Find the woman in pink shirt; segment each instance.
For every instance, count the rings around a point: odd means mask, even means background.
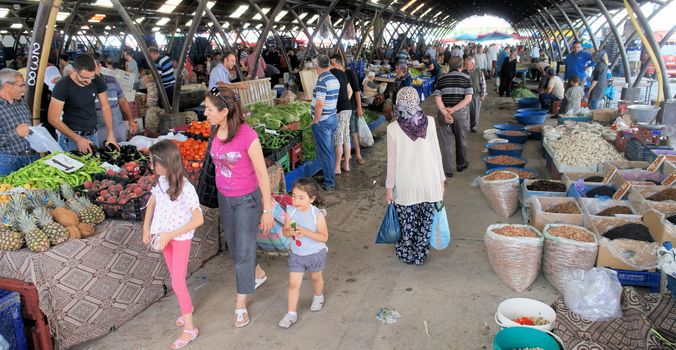
[[[238,96],[230,89],[225,88],[220,90],[216,88],[205,99],[205,114],[211,124],[218,127],[209,151],[216,166],[216,185],[219,191],[218,202],[224,237],[235,266],[237,295],[235,315],[235,327],[245,327],[249,322],[249,316],[246,307],[247,295],[253,294],[255,288],[266,280],[265,272],[256,264],[256,235],[261,227],[266,235],[272,226],[273,222],[270,186],[261,144],[256,133],[244,120]]]

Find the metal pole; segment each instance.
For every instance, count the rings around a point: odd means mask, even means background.
[[[308,29],[293,8],[287,5],[286,8],[289,12],[295,19],[298,23],[301,29],[305,34],[308,39],[312,36],[311,35]],[[310,45],[308,40],[308,42],[307,46],[308,50],[307,54],[309,54],[309,49]],[[302,68],[302,62],[298,63],[300,64]]]
[[[586,18],[586,17],[577,5],[575,1],[576,0],[567,0],[575,10],[578,14],[579,18],[582,20],[586,28],[586,29],[589,34],[595,51],[599,51],[599,47],[594,36],[590,26]],[[595,0],[597,4],[601,0]],[[604,8],[605,10],[605,5]],[[607,9],[606,12],[607,14]]]
[[[547,28],[549,28],[549,30],[551,34],[553,39],[556,43],[556,49],[558,53],[559,57],[559,60],[563,60],[563,51],[561,47],[561,43],[557,37],[556,33],[553,26],[551,24],[547,19],[542,13],[539,13],[539,17],[538,15],[533,16],[539,21],[542,21]]]
[[[538,30],[540,35],[540,37],[545,47],[545,51],[549,50],[549,57],[550,63],[556,60],[555,59],[554,50],[551,41],[549,40],[549,36],[545,30],[541,25],[541,24],[537,22],[532,18],[534,17],[530,17],[528,20],[530,21],[535,29],[532,31]]]
[[[332,12],[337,4],[338,0],[332,0],[332,1],[328,7],[320,17],[319,19],[315,30],[309,38],[307,51],[308,51],[308,54],[314,46],[314,39],[316,35],[316,34],[320,32],[321,28],[325,21],[327,16]],[[286,0],[281,1],[286,2]]]
[[[272,12],[270,17],[272,20],[268,19],[264,28],[260,36],[253,54],[255,55],[255,58],[253,67],[247,67],[249,71],[249,75],[254,79],[258,78],[257,77],[258,69],[258,64],[260,60],[263,46],[267,39],[267,35],[272,27],[273,25],[273,21],[279,13],[287,1],[288,0],[280,0],[277,4]]]
[[[161,77],[158,72],[154,62],[149,54],[148,48],[140,31],[131,18],[124,7],[119,0],[110,0],[124,22],[128,28],[128,30],[136,40],[143,55],[147,62],[152,75],[158,87],[158,94],[164,106],[165,113],[169,114],[171,111],[168,97],[162,83]]]
[[[290,60],[288,56],[287,51],[281,38],[273,25],[271,28],[274,37],[280,47],[282,54],[283,59],[284,59],[288,69],[291,73],[291,65]],[[264,21],[271,21],[267,16],[257,4],[252,0],[247,0],[251,5],[262,17]]]
[[[207,4],[207,0],[199,0],[194,17],[188,32],[185,36],[182,48],[179,54],[176,71],[175,70],[176,80],[173,95],[173,101],[172,105],[173,113],[179,113],[179,108],[181,93],[181,87],[183,79],[182,73],[187,57],[188,51],[191,45],[196,31],[200,24]]]
[[[401,51],[405,42],[408,38],[408,35],[410,31],[414,26],[412,23],[404,34],[403,37],[400,41],[398,47],[394,53],[393,57],[397,57],[399,52]]]
[[[642,61],[641,69],[634,82],[633,85],[634,88],[638,87],[643,77],[646,73],[650,65],[649,63],[650,59],[647,58]],[[666,35],[662,39],[659,44],[660,47],[667,43],[673,34],[676,30],[676,25],[674,25]],[[668,99],[670,95],[666,95],[665,98]]]
[[[564,45],[565,45],[566,51],[570,52],[569,44],[564,35],[562,29],[558,23],[547,9],[546,8],[544,12],[548,15],[555,25],[558,31]]]
[[[54,32],[46,30],[54,2],[53,0],[40,1],[37,11],[35,19],[34,29],[32,33],[32,37],[29,43],[29,50],[27,63],[26,84],[27,87],[25,96],[25,100],[28,106],[34,106],[34,100],[40,100],[40,94],[43,84],[38,84],[44,80],[39,78],[41,59],[45,49],[43,46],[44,40],[47,32]],[[33,110],[33,115],[39,115],[39,110]],[[21,37],[20,33],[17,43],[19,43]],[[48,55],[50,49],[46,48]],[[40,90],[36,91],[39,85]]]
[[[77,13],[81,0],[77,0],[72,10],[71,14],[68,18],[65,24],[63,31],[63,35],[61,44],[59,48],[58,54],[60,55],[65,51],[63,50],[67,50],[66,38],[67,34],[69,39],[72,37],[69,35],[70,29],[75,18],[75,13]]]
[[[580,41],[581,41],[580,37],[577,30],[576,29],[572,23],[568,15],[558,3],[557,1],[552,1],[552,2],[558,10],[563,16],[568,26],[573,33],[575,40]]]
[[[601,11],[605,17],[609,25],[617,43],[618,43],[620,53],[623,63],[625,79],[626,86],[628,87],[631,81],[630,72],[629,62],[626,55],[626,49],[621,36],[610,15],[607,9],[601,0],[595,0],[596,5]],[[589,30],[590,34],[592,32]]]
[[[600,46],[598,47],[603,48],[604,48],[606,43],[612,37],[610,36],[606,36],[601,42]],[[616,24],[618,27],[623,25],[625,21],[629,18],[627,13],[627,15],[625,15],[623,19]],[[604,26],[600,26],[597,32],[604,28],[602,27]],[[630,37],[630,38],[635,34],[635,30],[633,31]],[[611,15],[611,18],[615,16]],[[628,41],[625,42],[628,43]]]
[[[44,83],[43,83],[50,52],[51,45],[54,31],[47,28],[54,28],[58,11],[61,5],[61,0],[54,0],[51,5],[46,28],[42,27],[34,27],[33,32],[40,31],[46,32],[44,38],[42,47],[43,49],[39,57],[39,69],[37,72],[37,77],[34,86],[33,113],[33,125],[39,125],[40,121],[40,115],[41,99]]]
[[[650,25],[639,6],[635,0],[625,0],[629,4],[636,16],[636,18],[642,27],[648,42],[657,58],[657,59],[661,72],[663,84],[663,91],[665,98],[670,98],[671,94],[669,84],[670,82],[669,77],[664,60],[662,57],[660,45],[657,42]]]
[[[207,7],[205,7],[205,12],[212,22],[213,22],[217,32],[218,32],[222,39],[224,44],[228,51],[236,55],[236,60],[239,61],[239,57],[236,53],[233,47],[229,42],[226,34],[222,26],[214,15],[212,11]],[[237,76],[240,80],[244,80],[244,76],[243,76],[241,71],[239,62],[235,66]]]
[[[536,16],[532,16],[542,27],[552,48],[552,53],[554,53],[554,45],[552,44],[552,40],[550,40],[549,41],[550,35],[554,42],[558,41],[551,26],[550,26],[544,22],[542,20],[539,16],[535,15]],[[564,58],[562,58],[562,54],[560,46],[560,43],[557,43],[556,48],[556,53],[558,53],[558,59],[555,61],[560,61]],[[549,28],[549,32],[548,33],[547,28]]]

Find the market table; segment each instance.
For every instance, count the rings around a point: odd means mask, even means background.
[[[88,239],[70,240],[43,253],[34,253],[26,249],[15,251],[0,251],[0,277],[14,279],[34,284],[38,292],[40,308],[47,318],[57,347],[66,348],[103,336],[131,319],[162,297],[171,286],[166,266],[160,253],[152,252],[142,242],[142,223],[117,220],[107,220],[96,227],[96,234]],[[196,232],[192,241],[188,271],[188,276],[201,267],[204,262],[218,253],[219,245],[219,223],[218,210],[204,208],[205,222]]]

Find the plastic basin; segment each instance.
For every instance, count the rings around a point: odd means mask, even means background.
[[[508,350],[524,348],[541,348],[545,350],[560,350],[561,348],[556,340],[549,334],[533,328],[525,327],[513,327],[503,329],[497,333],[494,339],[494,350]]]
[[[509,168],[507,167],[516,168],[524,168],[527,161],[527,160],[524,159],[520,157],[512,157],[523,161],[523,163],[514,165],[508,165],[496,163],[489,163],[488,158],[493,156],[488,156],[483,158],[483,162],[485,163],[486,167],[486,169],[492,169]]]
[[[523,135],[517,136],[506,135],[505,132],[506,131],[502,131],[497,133],[498,137],[501,138],[507,139],[510,143],[516,143],[523,144],[527,141],[530,134],[529,132],[525,132],[525,130]]]
[[[526,131],[530,132],[529,138],[532,139],[538,140],[542,140],[543,136],[543,133],[539,131],[533,131],[529,129],[529,127],[534,126],[539,126],[537,125],[528,125],[530,126],[526,126]]]
[[[521,327],[521,325],[513,321],[521,317],[541,317],[551,322],[547,323],[549,324],[538,326],[522,326],[526,328],[532,328],[536,330],[552,330],[556,318],[556,314],[553,308],[546,304],[537,300],[526,298],[513,298],[502,301],[499,305],[496,313],[498,322],[507,327]]]
[[[516,113],[532,112],[536,112],[543,113],[547,114],[549,111],[548,109],[536,108],[521,108],[516,110]]]
[[[518,123],[525,125],[530,125],[543,124],[547,117],[547,113],[533,112],[524,112],[522,113],[518,113],[514,115]]]
[[[494,125],[494,128],[499,130],[500,131],[522,131],[526,128],[522,125],[516,124],[506,123],[504,124],[498,124]]]
[[[503,170],[509,168],[518,168],[524,171],[526,171],[533,174],[533,179],[534,179],[538,178],[539,174],[540,173],[536,170],[532,168],[524,168],[505,166],[501,166],[503,167],[494,168],[486,170],[485,175],[487,175],[495,171]],[[522,183],[526,180],[523,178],[519,178],[520,183]]]
[[[521,157],[523,151],[523,147],[521,146],[520,145],[518,149],[510,150],[504,150],[494,149],[493,147],[498,146],[495,144],[491,145],[487,145],[488,152],[489,156],[494,156],[503,155],[515,157]]]
[[[631,120],[636,123],[648,123],[652,121],[657,115],[660,109],[660,108],[656,106],[644,105],[640,105],[637,104],[633,105],[629,105],[627,108],[629,112]]]
[[[517,101],[517,105],[519,109],[524,108],[540,108],[540,103],[539,98],[527,97],[529,98],[518,98]]]

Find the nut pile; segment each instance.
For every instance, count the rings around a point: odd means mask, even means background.
[[[524,136],[528,135],[524,132],[520,131],[515,131],[511,130],[513,131],[503,131],[499,134],[506,136]]]
[[[545,209],[545,211],[550,213],[569,214],[580,214],[580,211],[575,203],[576,202],[568,202],[556,205],[555,205]]]
[[[596,166],[596,164],[607,161],[619,160],[623,158],[611,144],[606,141],[597,133],[586,131],[581,131],[573,134],[564,135],[561,139],[552,141],[549,144],[555,158],[564,165],[571,166]]]
[[[517,173],[516,174],[519,176],[520,179],[533,179],[536,177],[535,173],[530,172],[522,169],[516,168],[505,168],[501,170]]]
[[[524,164],[525,162],[524,160],[513,157],[501,155],[499,156],[488,157],[486,160],[487,163],[497,164],[504,165],[513,165]]]
[[[532,125],[527,127],[527,130],[533,132],[543,132],[544,126],[545,125]]]
[[[626,206],[619,205],[617,206],[613,206],[605,209],[596,214],[596,215],[601,216],[613,216],[617,214],[625,214],[629,215],[633,213],[630,208]]]
[[[503,171],[496,171],[484,177],[484,180],[488,181],[505,180],[512,179],[516,176],[514,174],[509,172]]]
[[[584,242],[593,242],[593,239],[589,233],[583,229],[578,227],[565,225],[567,226],[558,226],[550,227],[547,231],[550,235],[562,238],[574,240]]]
[[[536,238],[537,234],[530,229],[526,227],[508,226],[504,226],[494,230],[494,233],[509,237],[529,237]]]
[[[647,199],[653,201],[668,201],[668,200],[672,201],[676,200],[676,188],[668,188],[651,196],[645,199]]]
[[[499,143],[501,144],[496,144],[489,146],[490,149],[497,150],[501,150],[505,151],[510,150],[514,150],[521,149],[522,147],[516,144],[508,143]]]

